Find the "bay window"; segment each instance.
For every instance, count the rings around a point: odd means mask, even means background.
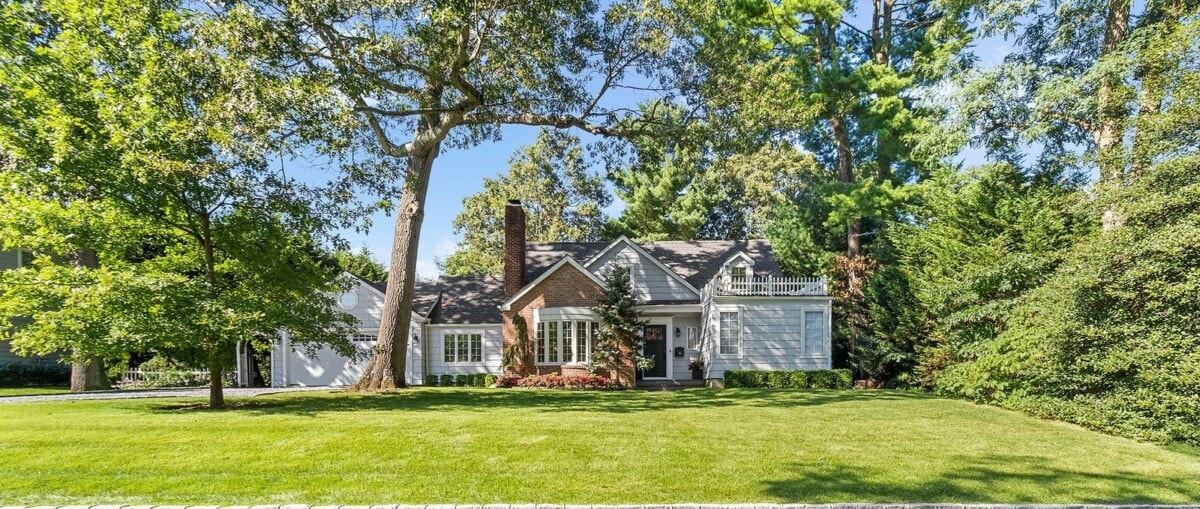
[[[582,364],[589,362],[592,349],[592,342],[598,333],[598,323],[590,320],[549,320],[537,322],[535,328],[536,332],[535,345],[535,360],[537,364]]]

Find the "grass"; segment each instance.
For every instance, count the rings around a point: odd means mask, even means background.
[[[33,387],[0,387],[0,397],[60,394],[69,393],[69,387],[55,387],[35,386]]]
[[[1200,451],[1183,446],[1163,447],[1099,434],[1061,423],[1041,421],[1004,410],[909,393],[852,391],[689,390],[672,393],[585,393],[486,389],[417,389],[391,394],[291,393],[235,401],[237,408],[219,411],[205,410],[197,399],[53,402],[0,405],[0,504],[215,504],[526,503],[597,504],[699,502],[810,502],[875,501],[1083,503],[1150,502],[1179,503],[1200,501]]]

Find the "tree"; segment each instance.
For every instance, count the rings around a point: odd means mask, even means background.
[[[0,48],[0,101],[5,117],[0,129],[0,145],[15,163],[6,177],[8,199],[24,205],[11,213],[33,215],[32,229],[17,229],[11,242],[49,247],[31,268],[4,274],[7,284],[0,298],[0,314],[32,318],[13,335],[14,347],[39,354],[68,348],[78,356],[99,356],[152,349],[197,356],[211,369],[210,406],[223,406],[222,375],[239,340],[288,330],[302,341],[330,344],[349,353],[349,318],[335,309],[331,294],[342,288],[335,265],[324,263],[321,246],[342,210],[322,190],[301,184],[270,164],[274,115],[247,118],[227,106],[259,100],[241,62],[199,45],[199,18],[173,4],[131,2],[103,5],[74,2],[31,2],[4,5],[4,44]],[[94,207],[137,225],[139,249],[101,244],[97,239],[127,237],[118,221],[59,222],[80,216],[77,207]],[[77,224],[99,231],[82,242],[98,263],[56,264],[53,258],[64,253],[56,244],[80,231]],[[36,206],[46,196],[60,200],[55,206]]]
[[[365,246],[356,251],[338,250],[333,253],[334,259],[340,269],[367,281],[376,283],[385,282],[387,277],[387,269],[379,262],[375,258]]]
[[[435,5],[408,2],[337,4],[254,1],[234,4],[223,12],[225,49],[233,55],[263,63],[262,72],[289,83],[297,79],[334,92],[331,97],[345,99],[361,120],[356,131],[338,134],[336,143],[360,143],[362,153],[401,165],[404,184],[396,206],[397,215],[389,268],[388,287],[377,346],[355,390],[374,390],[403,386],[406,349],[401,347],[409,326],[418,243],[428,185],[435,160],[443,148],[468,146],[499,136],[499,126],[508,124],[578,129],[599,136],[620,136],[638,132],[638,126],[614,128],[617,113],[601,100],[610,91],[634,82],[642,89],[659,89],[661,83],[650,74],[663,71],[652,63],[670,48],[668,27],[655,18],[656,12],[636,2],[615,2],[602,11],[594,1],[566,0],[549,2],[443,3]]]
[[[542,130],[532,144],[522,149],[510,159],[508,172],[493,179],[485,179],[482,191],[463,200],[463,210],[454,218],[454,233],[464,235],[455,252],[440,263],[442,271],[452,276],[475,275],[501,275],[503,267],[504,225],[504,209],[509,199],[520,199],[526,212],[526,238],[531,241],[554,242],[584,242],[600,240],[605,219],[603,209],[612,202],[602,179],[589,170],[578,138],[559,132]]]
[[[636,302],[633,296],[628,267],[614,266],[604,277],[605,287],[603,296],[592,310],[599,316],[599,330],[593,342],[589,363],[589,371],[604,370],[616,381],[630,386],[634,384],[633,369],[642,370],[653,366],[653,358],[645,356],[643,352],[644,342],[642,338],[644,328],[647,322],[641,320],[635,306]]]

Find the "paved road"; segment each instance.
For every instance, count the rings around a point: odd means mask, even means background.
[[[179,397],[208,397],[208,387],[201,388],[103,391],[72,394],[37,395],[0,397],[0,404],[51,401],[125,399]],[[319,391],[329,391],[338,389],[327,387],[291,387],[289,388],[227,388],[223,391],[226,397],[250,397],[268,394],[286,392]]]

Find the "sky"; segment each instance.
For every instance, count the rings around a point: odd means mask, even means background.
[[[453,234],[453,219],[460,210],[464,199],[482,190],[483,179],[503,174],[512,155],[535,138],[539,128],[524,126],[503,126],[501,141],[489,142],[467,149],[446,149],[435,161],[428,192],[418,254],[417,276],[424,279],[435,278],[438,274],[436,260],[448,258],[462,236]],[[341,235],[347,239],[354,250],[365,246],[384,266],[388,264],[395,215],[393,211],[386,214],[381,212],[372,216],[372,226],[367,232],[345,231]],[[990,66],[1000,62],[1012,49],[1011,41],[998,38],[979,40],[972,48],[983,66]],[[958,159],[967,166],[984,162],[982,150],[968,148],[961,152]],[[614,205],[605,211],[610,215],[619,213],[625,205],[614,196]],[[644,99],[630,95],[615,98],[631,106]],[[585,145],[596,140],[588,134],[575,131]]]

